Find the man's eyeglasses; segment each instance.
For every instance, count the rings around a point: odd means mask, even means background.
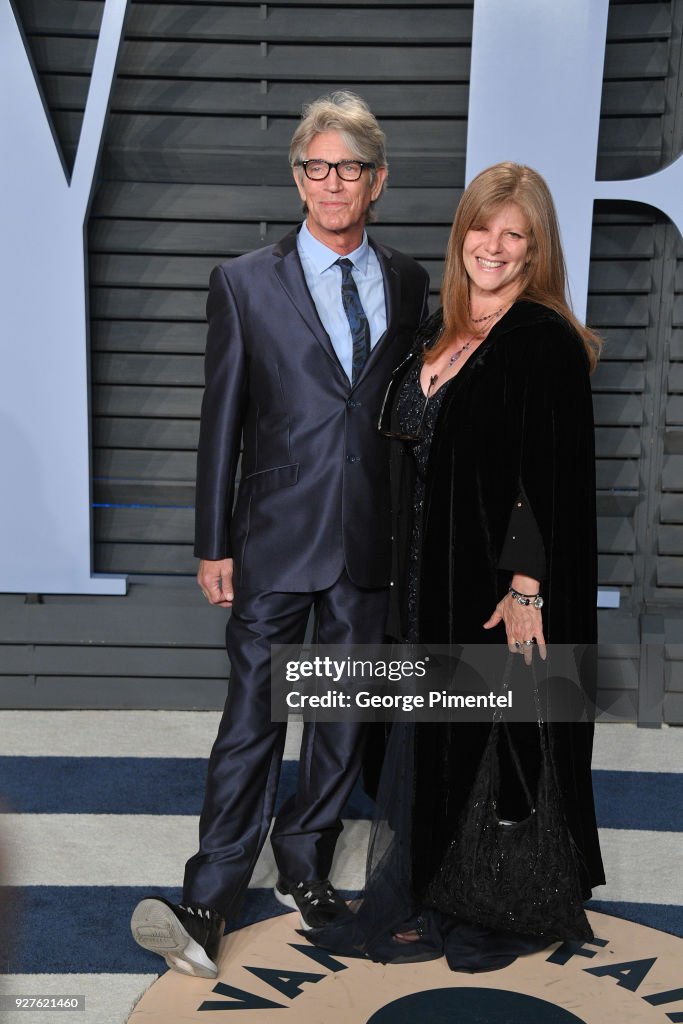
[[[439,375],[435,374],[429,377],[429,383],[426,395],[424,397],[424,402],[419,420],[414,433],[408,433],[396,432],[383,426],[389,400],[390,389],[387,390],[380,414],[379,428],[381,433],[387,437],[407,442],[417,442],[421,440],[423,435],[422,432],[426,411],[436,383]]]
[[[344,181],[357,181],[366,167],[372,169],[376,167],[375,163],[350,160],[340,161],[335,163],[319,159],[308,159],[310,160],[297,161],[296,165],[302,167],[307,178],[316,181],[325,180],[334,167],[339,178]]]

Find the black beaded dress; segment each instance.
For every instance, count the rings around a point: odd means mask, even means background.
[[[397,403],[397,413],[400,429],[406,436],[417,436],[417,441],[405,442],[415,463],[416,473],[413,497],[413,509],[412,532],[410,543],[407,602],[408,624],[406,639],[409,643],[416,643],[418,639],[419,566],[425,491],[425,482],[430,446],[438,413],[451,380],[446,381],[428,397],[424,395],[420,379],[422,364],[421,360],[416,359],[407,374],[398,394]]]

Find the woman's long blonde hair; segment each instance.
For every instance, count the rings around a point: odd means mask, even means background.
[[[536,302],[555,311],[569,321],[583,340],[591,371],[596,367],[602,344],[601,338],[574,317],[567,299],[568,283],[555,206],[547,184],[538,172],[529,167],[511,162],[503,162],[488,168],[475,177],[465,191],[458,206],[448,243],[441,294],[444,322],[443,336],[425,357],[431,362],[455,336],[472,335],[469,296],[469,279],[463,262],[463,246],[466,234],[475,223],[485,220],[506,203],[514,203],[520,208],[528,224],[529,236],[528,260],[517,298]]]

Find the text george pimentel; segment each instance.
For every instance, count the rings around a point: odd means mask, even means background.
[[[372,708],[390,708],[406,712],[425,707],[460,708],[512,708],[512,690],[508,690],[505,694],[495,694],[491,691],[487,694],[453,694],[445,690],[437,691],[429,691],[425,694],[372,694],[368,691],[359,691],[353,694],[331,689],[325,692],[316,694],[305,694],[298,691],[290,691],[286,697],[287,706],[294,711],[308,708],[347,709],[354,707],[367,709]]]

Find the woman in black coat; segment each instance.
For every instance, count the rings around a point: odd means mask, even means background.
[[[506,162],[483,171],[465,191],[455,217],[446,257],[441,309],[423,325],[412,354],[394,373],[384,406],[382,428],[393,437],[392,474],[395,549],[389,633],[398,640],[423,644],[505,644],[527,662],[545,653],[545,644],[594,645],[597,640],[597,582],[593,422],[589,374],[597,362],[600,340],[574,318],[566,299],[566,273],[553,201],[543,179],[530,168]],[[421,723],[392,730],[380,791],[401,794],[386,811],[372,842],[368,892],[358,919],[365,936],[360,948],[383,959],[413,959],[438,942],[434,935],[435,914],[426,919],[421,908],[441,909],[434,889],[474,778],[490,727],[483,724]],[[590,776],[592,726],[583,722],[550,725],[562,809],[576,849],[583,898],[603,879]],[[538,727],[533,723],[512,726],[525,774],[532,780],[539,762]],[[515,820],[528,814],[518,786],[502,792],[503,816]],[[473,966],[501,965],[513,945],[474,954]],[[380,927],[393,932],[388,948],[375,944]],[[402,924],[397,916],[409,908],[414,918]]]

